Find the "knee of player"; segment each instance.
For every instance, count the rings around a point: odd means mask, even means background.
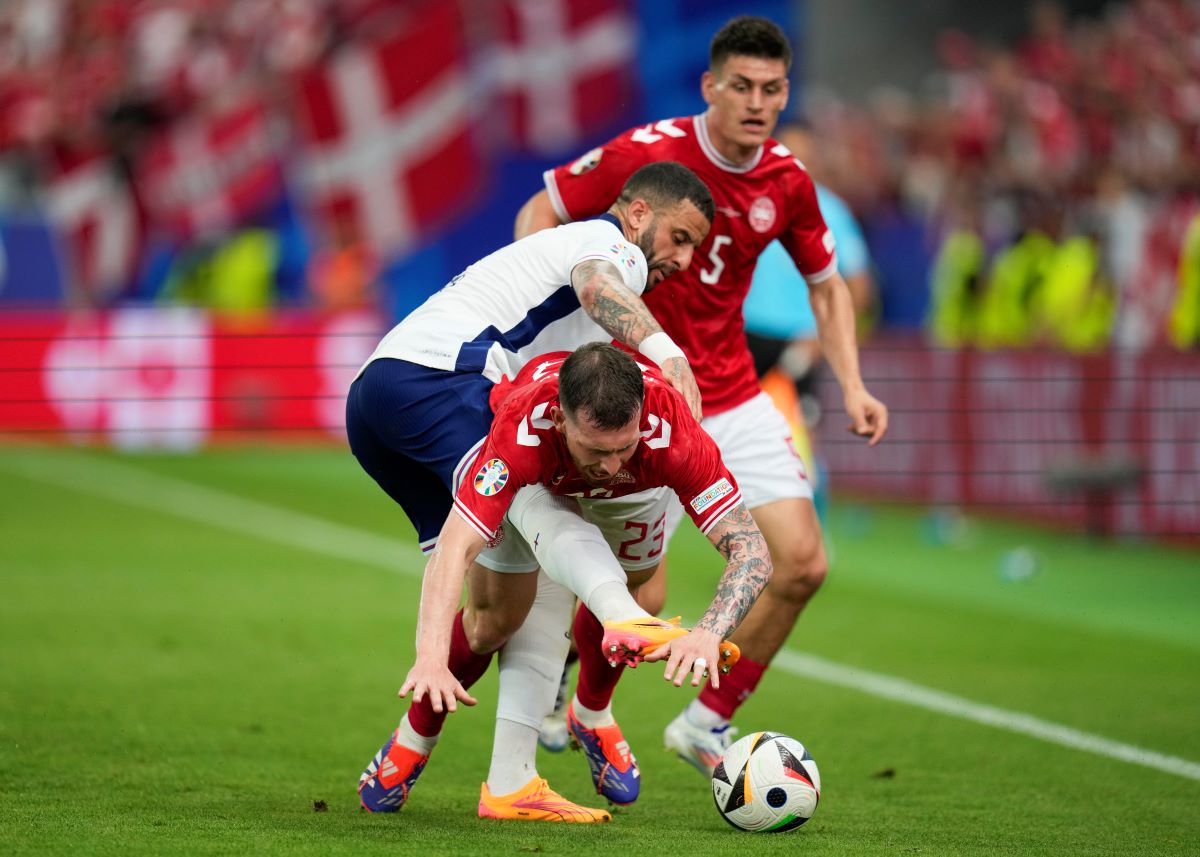
[[[501,649],[518,629],[519,624],[515,624],[503,613],[484,611],[476,614],[474,622],[468,625],[464,622],[464,629],[470,649],[477,654],[488,654]]]
[[[770,585],[776,595],[799,600],[807,600],[821,587],[827,575],[828,569],[827,558],[819,537],[797,540],[778,552],[773,552],[773,563],[774,569]]]

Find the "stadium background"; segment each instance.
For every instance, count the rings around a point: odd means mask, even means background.
[[[790,114],[819,128],[825,182],[849,201],[868,235],[879,293],[862,341],[864,377],[894,413],[888,440],[869,453],[844,433],[835,384],[821,379],[826,414],[816,442],[835,495],[826,520],[834,559],[830,588],[803,620],[780,680],[745,716],[814,742],[834,801],[805,833],[819,853],[997,853],[1184,853],[1195,838],[1197,607],[1200,603],[1200,232],[1197,196],[1200,12],[1171,0],[1060,3],[1063,19],[1029,3],[752,2],[577,0],[110,2],[10,0],[0,6],[0,519],[4,684],[0,690],[0,828],[18,853],[53,850],[68,837],[100,851],[139,850],[360,850],[389,844],[349,821],[332,832],[294,813],[327,796],[332,815],[352,811],[342,783],[394,713],[395,652],[371,663],[370,601],[381,588],[411,606],[416,592],[408,526],[343,452],[343,390],[384,329],[471,262],[509,239],[515,212],[542,174],[635,123],[696,112],[710,34],[735,11],[769,15],[787,28],[797,49]],[[495,845],[454,838],[488,749],[483,726],[428,777],[427,853],[467,853]],[[620,817],[631,831],[686,830],[715,819],[686,778],[649,804],[653,820]],[[696,616],[709,583],[679,579],[671,606]],[[300,763],[288,754],[316,725],[337,734]],[[703,544],[686,536],[674,547],[682,565],[712,566]],[[696,841],[715,854],[744,848],[708,826]],[[627,691],[647,709],[679,703],[647,688]],[[662,724],[627,729],[636,748],[655,742]],[[980,803],[979,779],[1011,803],[998,809]],[[411,639],[410,608],[382,635]],[[193,810],[229,820],[232,832],[205,820],[174,821]],[[513,849],[564,848],[569,840],[532,838]],[[176,759],[190,765],[196,785],[176,789]],[[379,584],[378,568],[396,565],[404,576]],[[298,777],[282,801],[272,778]]]

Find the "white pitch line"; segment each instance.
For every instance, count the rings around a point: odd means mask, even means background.
[[[811,655],[785,649],[777,654],[771,665],[796,675],[863,692],[878,697],[1039,739],[1052,743],[1195,780],[1200,780],[1200,764],[1088,733],[1022,713],[975,702],[887,675],[846,666]]]
[[[425,562],[420,550],[411,544],[209,488],[125,466],[76,455],[60,455],[29,461],[0,459],[0,465],[28,479],[102,497],[342,560],[350,560],[415,577]],[[1067,727],[1026,714],[976,702],[890,676],[843,665],[786,648],[777,654],[771,665],[793,674],[1063,746],[1200,781],[1200,764]]]
[[[0,460],[0,465],[30,480],[50,484],[166,514],[343,561],[350,560],[411,576],[420,576],[426,560],[415,545],[228,493],[123,465],[69,453],[58,453],[29,459]]]

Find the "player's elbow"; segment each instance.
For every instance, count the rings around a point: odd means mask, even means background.
[[[581,308],[599,324],[600,320],[596,316],[596,308],[598,299],[606,284],[602,279],[596,276],[589,276],[580,278],[572,278],[572,285]]]
[[[875,289],[873,279],[868,270],[848,276],[845,279],[848,286],[856,313],[860,315],[867,313],[871,308],[874,301]]]

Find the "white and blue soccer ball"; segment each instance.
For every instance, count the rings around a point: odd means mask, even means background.
[[[784,832],[796,829],[813,816],[820,796],[820,777],[816,762],[799,741],[777,732],[756,732],[740,739],[730,746],[713,772],[712,784],[715,803],[723,818],[734,827],[751,832]]]

